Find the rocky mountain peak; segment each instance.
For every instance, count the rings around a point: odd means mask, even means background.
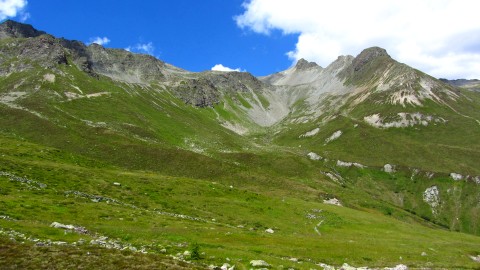
[[[390,56],[385,49],[378,47],[372,47],[364,50],[354,59],[353,63],[354,71],[358,71],[359,70],[368,63],[375,59],[376,59],[383,56],[390,58]]]
[[[315,67],[319,67],[319,65],[314,62],[309,62],[306,60],[302,58],[301,58],[296,64],[295,66],[297,70],[304,70],[309,69]]]
[[[30,25],[17,22],[10,20],[6,20],[6,21],[0,24],[0,39],[12,37],[10,38],[25,38],[36,37],[47,33],[42,31],[37,30]]]

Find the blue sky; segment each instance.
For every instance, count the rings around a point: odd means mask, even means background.
[[[26,22],[55,36],[89,42],[95,37],[106,38],[111,41],[103,46],[113,48],[129,48],[133,51],[146,52],[139,49],[150,43],[150,53],[162,60],[182,68],[192,71],[208,70],[217,64],[248,71],[256,75],[265,75],[286,69],[293,62],[284,54],[295,47],[296,35],[283,35],[279,30],[269,36],[259,35],[247,29],[242,29],[238,27],[233,17],[243,12],[242,0],[227,0],[194,1],[188,0],[164,1],[151,0],[129,1],[115,1],[97,0],[93,1],[43,0],[29,0],[25,10],[30,15]],[[20,19],[20,13],[15,19]]]
[[[146,52],[176,66],[192,71],[208,70],[215,66],[223,66],[250,72],[257,76],[266,75],[286,69],[301,58],[316,62],[324,67],[336,59],[338,55],[358,55],[363,49],[373,46],[384,47],[393,58],[436,77],[453,79],[458,78],[480,78],[480,20],[478,15],[480,1],[476,0],[313,0],[178,0],[174,1],[154,0],[129,1],[125,0],[84,0],[80,1],[58,0],[0,0],[0,20],[10,18],[28,23],[55,36],[78,40],[88,43],[95,40],[111,48],[127,48],[135,52]]]

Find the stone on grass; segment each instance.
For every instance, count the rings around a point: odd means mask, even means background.
[[[249,262],[252,267],[270,267],[270,265],[266,262],[262,260],[253,260]]]

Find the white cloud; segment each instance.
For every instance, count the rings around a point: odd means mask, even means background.
[[[22,13],[27,4],[27,0],[0,0],[0,20],[3,20],[10,17],[16,17],[18,13]],[[23,19],[24,15],[22,15]]]
[[[132,46],[130,46],[124,49],[130,52],[141,53],[152,55],[154,55],[155,48],[152,42],[147,42],[149,43],[138,43]]]
[[[221,64],[217,64],[211,68],[212,71],[216,71],[229,72],[235,72],[233,71],[240,72],[244,71],[239,68],[234,69],[224,66]]]
[[[294,61],[304,58],[324,66],[335,60],[338,55],[345,54],[358,55],[365,47],[378,46],[385,48],[392,57],[437,77],[458,78],[480,78],[480,23],[478,12],[480,8],[480,0],[390,0],[341,0],[329,1],[307,0],[252,0],[244,3],[245,12],[235,18],[238,26],[262,34],[268,35],[274,30],[279,30],[286,34],[299,34],[295,49],[286,54]]]
[[[90,44],[95,43],[99,45],[103,45],[101,46],[108,44],[111,40],[109,38],[105,37],[93,37],[95,38],[90,38]]]
[[[28,20],[31,16],[31,14],[27,12],[21,11],[20,12],[20,18],[19,18],[21,22],[24,22]]]

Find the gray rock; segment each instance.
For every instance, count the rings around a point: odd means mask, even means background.
[[[326,204],[334,205],[338,206],[342,206],[341,202],[336,198],[330,198],[332,199],[324,200],[323,203]]]
[[[478,256],[470,256],[471,259],[476,262],[480,262],[480,255],[476,255]]]
[[[362,70],[364,66],[371,62],[375,59],[379,57],[386,57],[390,58],[390,57],[386,50],[382,48],[378,47],[372,47],[364,50],[354,59],[352,65],[355,72]]]
[[[423,194],[423,201],[430,205],[433,214],[436,214],[438,206],[440,206],[440,194],[439,190],[437,186],[433,186],[426,189]]]
[[[233,270],[235,266],[232,267],[230,264],[226,263],[225,263],[219,268],[222,270]]]
[[[384,171],[388,173],[393,173],[395,172],[395,168],[394,165],[389,164],[385,164],[383,168],[383,172]]]
[[[406,265],[400,264],[392,268],[384,268],[384,270],[408,270],[408,267]]]
[[[303,59],[298,60],[295,66],[296,69],[299,70],[304,70],[313,68],[317,68],[320,67],[317,63],[313,62],[309,62],[306,60],[302,58]]]
[[[450,176],[453,180],[458,181],[462,180],[463,178],[464,177],[460,174],[456,173],[450,173]]]
[[[35,28],[28,24],[19,23],[11,20],[8,20],[0,24],[0,39],[9,38],[27,38],[38,37],[38,36],[46,34],[45,32],[36,30]]]
[[[357,268],[349,265],[350,264],[344,263],[340,268],[340,270],[357,270]]]
[[[269,266],[271,265],[266,262],[262,260],[253,260],[249,262],[252,267],[271,267]]]
[[[317,154],[313,152],[310,152],[306,155],[312,160],[320,160],[323,158]]]

